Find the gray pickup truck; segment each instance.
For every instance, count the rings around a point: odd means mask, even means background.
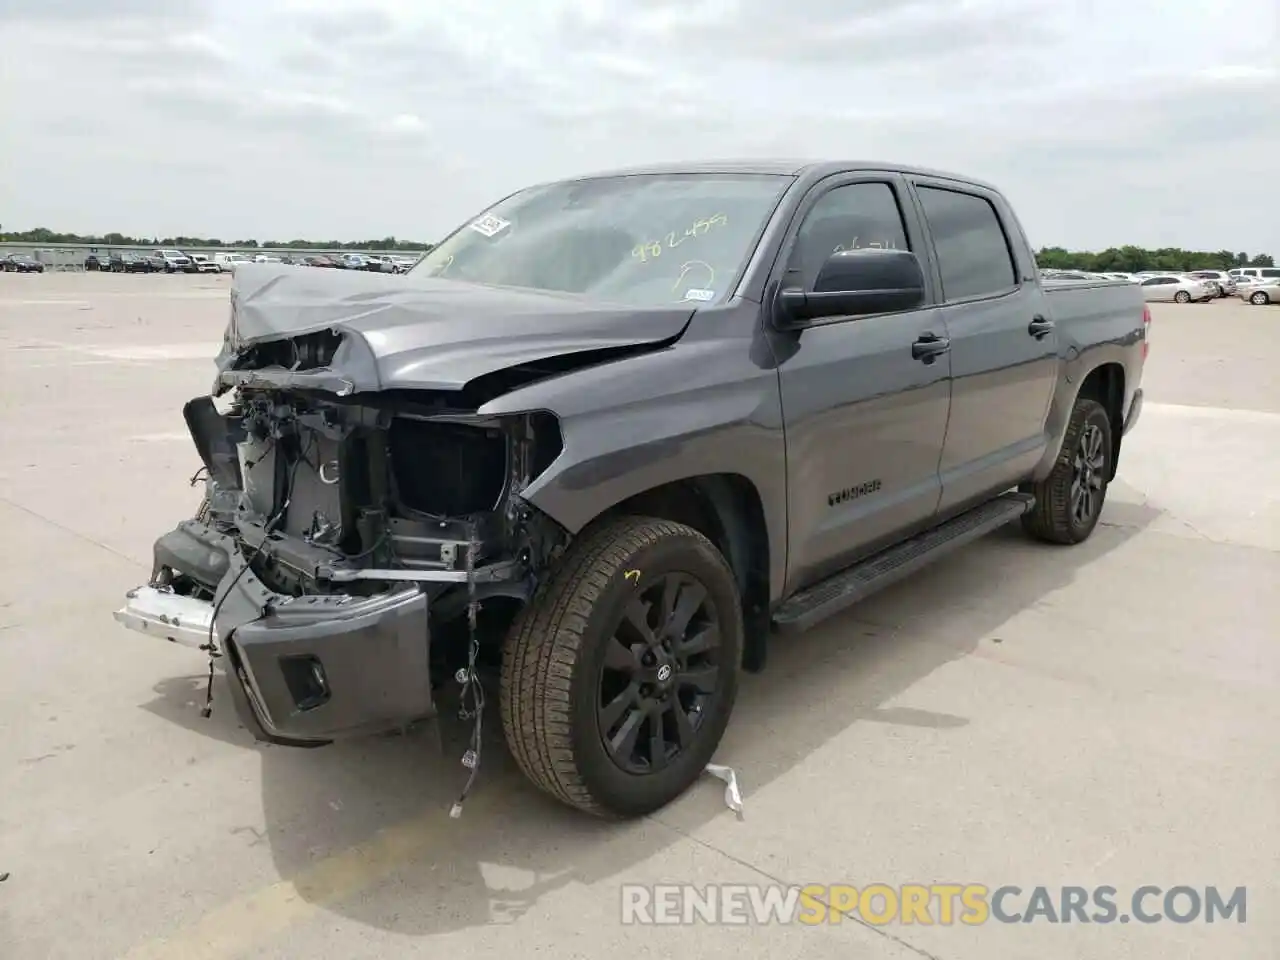
[[[131,591],[115,618],[135,630],[200,648],[224,667],[239,718],[261,742],[306,746],[397,729],[434,715],[447,683],[480,723],[483,668],[497,667],[501,722],[518,766],[549,795],[591,814],[630,818],[657,809],[685,791],[711,758],[729,721],[741,670],[761,671],[770,647],[1014,519],[1044,542],[1078,544],[1094,530],[1127,433],[1139,416],[1150,318],[1139,287],[1126,281],[1042,282],[1021,224],[996,188],[953,175],[888,165],[743,161],[641,169],[539,185],[513,194],[455,231],[403,276],[245,265],[237,270],[213,389],[183,408],[207,484],[199,512],[156,541],[151,581]],[[462,759],[475,777],[480,740]]]

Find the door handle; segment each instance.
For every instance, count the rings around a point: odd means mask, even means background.
[[[1032,320],[1028,328],[1028,333],[1037,339],[1041,339],[1050,333],[1054,330],[1054,323],[1041,316],[1036,315]]]
[[[914,359],[920,360],[927,364],[931,364],[938,356],[950,351],[950,340],[931,333],[924,333],[912,345],[912,355]]]

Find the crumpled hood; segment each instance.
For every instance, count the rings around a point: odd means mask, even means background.
[[[255,344],[329,330],[347,336],[330,366],[322,371],[300,371],[287,375],[278,367],[270,379],[350,393],[401,388],[459,390],[474,378],[524,363],[598,349],[645,345],[670,340],[683,332],[695,310],[688,304],[645,309],[594,301],[572,295],[478,285],[457,281],[369,272],[332,270],[274,264],[239,264],[234,274],[231,293],[232,314],[218,359],[219,370],[227,370],[238,353]]]

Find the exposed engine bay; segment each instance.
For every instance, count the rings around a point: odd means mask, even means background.
[[[183,411],[205,465],[209,520],[220,529],[234,529],[245,548],[256,552],[254,571],[272,590],[292,596],[363,592],[391,582],[415,582],[433,586],[432,600],[472,581],[479,595],[528,598],[534,571],[544,567],[563,538],[560,530],[519,499],[519,494],[560,452],[560,438],[554,416],[538,413],[497,420],[377,396],[357,402],[332,396],[241,387],[221,396],[191,400]],[[208,592],[217,585],[192,579],[191,590]]]

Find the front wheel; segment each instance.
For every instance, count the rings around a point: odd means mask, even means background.
[[[1257,291],[1250,296],[1249,300],[1251,304],[1258,305],[1264,305],[1269,304],[1270,301],[1267,293],[1263,291]]]
[[[1083,542],[1091,535],[1099,520],[1109,484],[1112,459],[1112,424],[1104,406],[1089,397],[1076,399],[1057,461],[1045,481],[1023,488],[1035,496],[1035,507],[1022,518],[1024,529],[1035,538],[1053,543],[1072,544]]]
[[[690,527],[664,520],[627,517],[606,524],[576,541],[516,620],[503,648],[500,704],[505,737],[519,768],[538,788],[566,804],[600,817],[627,818],[649,814],[682,795],[700,775],[721,741],[736,697],[743,643],[742,613],[735,578],[725,560],[708,539]]]
[[[1176,293],[1174,298],[1176,302],[1184,304],[1190,302],[1191,296],[1188,291],[1183,290]]]

